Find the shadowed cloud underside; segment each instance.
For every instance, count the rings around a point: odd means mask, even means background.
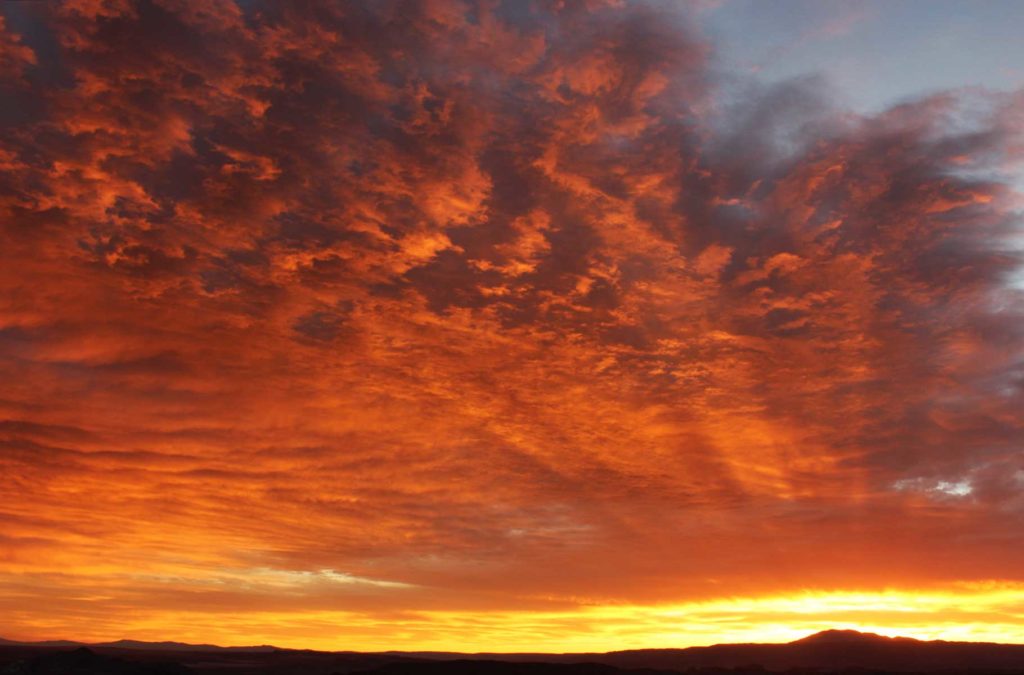
[[[702,5],[600,2],[301,2],[69,0],[61,3],[7,3],[0,19],[0,202],[0,607],[8,638],[131,638],[364,649],[603,649],[797,637],[833,625],[935,636],[1024,641],[1024,324],[1017,166],[1024,153],[1022,95],[970,89],[938,93],[867,117],[829,105],[828,84],[814,77],[766,87],[723,72],[692,16]]]

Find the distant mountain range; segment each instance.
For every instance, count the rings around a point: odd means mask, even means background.
[[[0,646],[47,647],[77,647],[104,648],[135,650],[170,651],[226,651],[266,652],[278,650],[276,647],[264,645],[257,646],[225,647],[209,644],[192,644],[169,641],[151,642],[124,639],[116,641],[96,643],[88,643],[64,640],[42,641],[29,642],[15,641],[0,638]]]
[[[1024,645],[1008,644],[935,641],[925,641],[903,637],[890,637],[850,630],[828,630],[785,644],[722,644],[704,647],[628,650],[603,653],[552,654],[472,654],[467,658],[517,662],[536,661],[559,663],[597,663],[623,669],[651,669],[677,671],[714,668],[733,668],[757,665],[770,670],[805,669],[870,669],[906,672],[926,672],[955,670],[995,672],[1024,672]],[[432,659],[466,659],[466,655],[432,652],[412,652],[403,655]]]
[[[113,659],[99,670],[77,669],[83,675],[111,671],[123,672],[133,663],[186,668],[188,672],[278,675],[301,673],[305,675],[331,675],[343,673],[364,673],[375,675],[616,675],[628,670],[633,675],[655,675],[674,672],[696,674],[728,672],[734,674],[760,671],[908,673],[1024,673],[1024,645],[1010,644],[927,641],[832,629],[787,644],[725,644],[677,649],[648,649],[595,653],[544,654],[540,653],[502,653],[398,652],[368,653],[280,649],[270,646],[234,647],[126,640],[86,645],[68,640],[26,643],[0,639],[0,675],[41,674],[50,672],[47,659],[72,658],[61,654],[75,653],[83,665]]]

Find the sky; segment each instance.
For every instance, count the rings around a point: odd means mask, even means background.
[[[761,2],[757,0],[728,0],[711,4],[697,18],[707,35],[714,40],[718,55],[732,70],[755,75],[758,79],[776,83],[787,78],[818,75],[825,76],[834,96],[856,111],[878,113],[893,104],[950,89],[978,87],[1010,91],[1024,87],[1024,45],[1015,37],[1024,18],[1024,6],[1014,1],[968,2],[957,0],[822,0]]]
[[[580,651],[795,639],[826,628],[857,628],[889,635],[1024,642],[1024,239],[1020,171],[1024,142],[1020,2],[466,1],[325,2],[72,0],[0,4],[0,573],[1,636],[11,639],[162,640],[355,650]]]

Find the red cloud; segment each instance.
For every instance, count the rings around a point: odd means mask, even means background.
[[[293,3],[70,2],[31,14],[59,52],[41,64],[27,39],[0,23],[0,62],[31,116],[5,118],[0,149],[0,372],[3,378],[0,515],[8,525],[0,578],[18,578],[26,606],[44,597],[48,574],[115,586],[118,608],[180,605],[166,590],[252,570],[338,570],[358,577],[410,585],[335,602],[417,609],[439,593],[456,606],[494,609],[545,605],[544,597],[642,601],[706,598],[729,588],[757,594],[802,587],[864,586],[1021,577],[1019,441],[1024,427],[1021,295],[1007,281],[1020,268],[1015,192],[1000,172],[1019,142],[1013,101],[982,93],[944,94],[864,118],[822,105],[814,81],[784,84],[722,106],[706,43],[674,12],[615,3],[564,3],[548,10],[514,3]],[[224,612],[246,605],[244,586],[233,585]],[[63,607],[86,618],[104,602]]]

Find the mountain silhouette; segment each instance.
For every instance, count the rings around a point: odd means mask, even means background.
[[[37,655],[31,658],[11,663],[0,669],[0,675],[188,675],[189,671],[186,667],[172,662],[137,662],[99,654],[85,646],[78,648]]]
[[[915,642],[921,642],[912,638],[893,638],[873,633],[850,630],[829,629],[813,634],[795,641],[789,644],[856,644],[888,642],[894,640],[901,640]]]
[[[846,630],[826,630],[786,644],[725,644],[677,649],[644,649],[597,653],[507,653],[391,652],[366,653],[279,649],[267,646],[232,648],[171,642],[152,643],[124,640],[81,647],[69,642],[19,643],[0,641],[0,675],[223,675],[337,675],[357,672],[366,675],[623,675],[660,675],[683,672],[693,675],[737,675],[767,671],[799,673],[955,673],[1024,674],[1024,645],[935,641],[927,641]]]
[[[113,648],[122,649],[157,651],[274,651],[279,648],[267,645],[222,647],[210,644],[194,644],[170,641],[153,642],[125,639],[114,641],[95,643],[85,643],[76,641],[60,640],[23,642],[0,638],[0,646],[65,647]]]
[[[597,655],[595,661],[623,668],[652,668],[676,670],[713,667],[726,668],[755,664],[774,670],[801,668],[854,668],[909,672],[925,672],[955,670],[997,672],[1024,672],[1024,645],[984,643],[925,641],[902,637],[889,637],[849,630],[827,630],[784,644],[727,644],[680,649],[632,650]]]

